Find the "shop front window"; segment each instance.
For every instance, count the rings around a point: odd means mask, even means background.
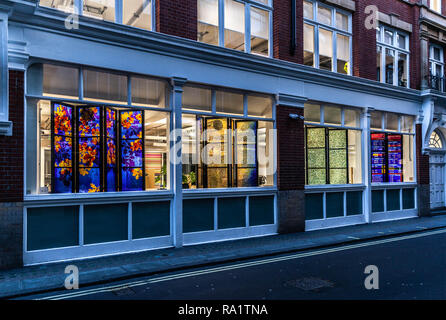
[[[334,184],[338,185],[349,184],[358,184],[362,183],[361,131],[359,118],[360,114],[358,110],[337,106],[326,105],[315,103],[305,104],[305,133],[306,167],[306,185],[315,185]]]
[[[370,138],[371,144],[371,179],[372,183],[391,183],[414,182],[414,122],[413,117],[404,115],[376,111],[371,113],[371,134]]]
[[[30,132],[37,132],[37,136],[28,134],[27,165],[27,194],[70,193],[88,193],[169,189],[169,133],[170,113],[159,109],[165,109],[168,96],[167,83],[161,80],[136,76],[136,83],[148,81],[153,84],[150,105],[145,103],[128,105],[121,100],[147,102],[136,89],[134,96],[132,90],[123,90],[125,97],[120,92],[120,86],[133,80],[133,76],[120,75],[94,70],[82,69],[83,99],[64,101],[66,90],[61,90],[58,96],[58,88],[64,88],[64,81],[60,86],[57,78],[64,79],[63,70],[67,71],[65,83],[69,83],[70,74],[74,78],[77,70],[80,74],[80,69],[45,65],[32,65],[28,72],[28,76],[35,80],[38,74],[43,74],[44,92],[38,92],[41,87],[32,82],[28,86],[27,111],[28,117],[27,126]],[[53,74],[41,73],[47,68],[58,70]],[[127,97],[129,91],[131,96]]]
[[[114,22],[147,30],[154,30],[154,11],[153,0],[85,0],[81,1],[67,0],[40,0],[40,6],[52,8],[71,13],[75,12],[87,17],[107,21]],[[82,8],[77,6],[82,4]]]
[[[218,0],[198,0],[198,25],[197,40],[208,44],[217,45],[236,50],[266,56],[270,56],[270,43],[271,35],[270,24],[272,13],[272,9],[268,0],[257,1],[255,0],[245,0],[241,1],[229,0],[220,1]]]
[[[274,122],[272,118],[273,101],[270,96],[255,94],[247,94],[186,85],[183,96],[183,146],[183,188],[187,189],[274,186],[274,162],[273,155],[274,140],[273,136]]]
[[[313,67],[345,74],[351,74],[351,41],[352,37],[351,26],[351,14],[335,8],[327,6],[318,1],[304,0],[304,64]]]

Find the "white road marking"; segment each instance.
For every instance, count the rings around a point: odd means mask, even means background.
[[[110,286],[85,290],[80,292],[73,292],[55,295],[36,299],[37,300],[58,300],[74,298],[105,292],[109,292],[126,288],[135,287],[155,283],[162,282],[196,276],[226,271],[273,263],[296,259],[325,254],[342,251],[388,243],[423,237],[445,233],[446,233],[446,229],[403,236],[360,243],[333,248],[317,250],[310,252],[294,254],[275,258],[270,258],[249,262],[241,263],[220,267],[216,267],[200,270],[158,277],[150,279],[131,282]]]

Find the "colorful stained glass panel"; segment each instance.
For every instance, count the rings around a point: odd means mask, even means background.
[[[112,138],[116,138],[116,111],[112,109],[108,108],[106,110],[106,125],[107,137]]]
[[[122,191],[141,191],[143,188],[144,177],[143,176],[143,170],[140,168],[122,168]]]
[[[99,107],[80,107],[79,110],[79,124],[78,133],[79,137],[96,137],[100,136],[100,111]]]
[[[107,166],[110,167],[115,167],[116,165],[116,143],[114,139],[107,139]]]
[[[60,193],[71,193],[72,191],[72,169],[70,168],[55,168],[54,171],[54,175],[55,179],[54,184],[54,188],[55,192]]]
[[[85,167],[89,168],[94,167],[100,167],[100,138],[79,138],[79,167]]]
[[[100,192],[100,169],[98,168],[80,168],[79,171],[80,172],[79,179],[79,192],[82,193],[87,193]]]
[[[142,139],[137,140],[126,140],[122,141],[122,150],[121,148],[122,156],[122,167],[143,167],[143,156]]]
[[[55,161],[54,166],[57,167],[71,167],[72,163],[72,140],[70,137],[60,136],[55,136],[54,139],[54,153]]]
[[[253,167],[255,168],[238,168],[237,171],[237,187],[253,187],[258,185],[257,176],[257,168]]]
[[[141,139],[143,132],[143,116],[142,111],[128,111],[124,112],[121,112],[121,135],[122,139]]]
[[[58,104],[54,104],[54,135],[70,136],[72,133],[72,107],[62,105]]]

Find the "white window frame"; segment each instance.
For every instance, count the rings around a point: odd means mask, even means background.
[[[377,38],[377,52],[379,47],[381,47],[381,62],[380,83],[386,83],[385,78],[385,65],[386,49],[392,50],[395,52],[394,63],[393,81],[393,85],[398,86],[398,54],[402,53],[407,55],[406,71],[407,75],[407,83],[406,87],[410,88],[410,46],[409,34],[401,31],[381,24],[378,28],[379,28],[379,38]],[[393,45],[386,44],[384,41],[384,37],[385,29],[393,33],[393,40],[392,38]],[[405,37],[406,41],[405,42],[406,49],[399,48],[397,45],[397,35],[399,34]]]
[[[340,34],[349,38],[350,54],[350,63],[348,76],[352,74],[353,66],[353,53],[352,46],[353,42],[352,31],[352,15],[350,12],[333,7],[323,4],[316,0],[305,0],[305,1],[313,3],[313,19],[311,19],[304,17],[304,23],[314,27],[314,58],[313,67],[319,69],[319,28],[321,28],[330,31],[333,35],[332,37],[333,47],[332,72],[337,72],[337,34]],[[318,8],[321,7],[331,10],[332,19],[332,25],[330,26],[325,24],[318,21]],[[336,13],[338,12],[343,14],[348,17],[348,30],[347,32],[336,27]]]
[[[245,47],[244,52],[251,53],[251,7],[257,8],[268,12],[269,16],[269,24],[268,57],[272,57],[273,49],[273,11],[272,0],[268,0],[268,4],[261,3],[260,1],[252,0],[231,0],[240,3],[244,5],[245,13],[245,28],[244,32],[245,38]],[[225,40],[225,0],[218,0],[218,45],[225,48],[224,38]]]
[[[429,8],[433,11],[441,14],[442,10],[442,0],[429,0]],[[438,5],[439,9],[440,10],[435,10],[435,5]]]
[[[156,21],[155,17],[156,11],[156,0],[151,0],[151,22],[150,20],[151,29],[149,30],[132,26],[130,25],[123,24],[123,0],[115,0],[115,21],[113,22],[123,25],[140,30],[152,31],[156,31]],[[83,17],[83,6],[84,0],[74,0],[74,12]],[[43,8],[47,8],[57,10],[57,9],[45,6],[41,6],[39,1],[39,6]],[[96,18],[89,17],[88,18],[94,19]],[[101,21],[103,19],[96,19]]]
[[[445,67],[444,58],[444,51],[443,47],[440,46],[435,44],[430,44],[429,51],[429,55],[430,71],[431,75],[439,77],[444,77],[444,65]],[[439,48],[440,52],[440,60],[436,60],[434,57],[434,50]],[[437,64],[441,66],[441,75],[437,75],[436,72],[436,68]]]

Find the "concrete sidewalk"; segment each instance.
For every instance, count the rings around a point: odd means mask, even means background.
[[[0,271],[0,298],[22,295],[57,289],[63,289],[65,278],[64,269],[69,264],[74,264],[79,268],[80,276],[80,285],[82,286],[146,275],[189,267],[194,267],[289,252],[361,241],[446,227],[446,216],[434,216],[401,220],[307,232],[230,241],[175,248],[148,251],[137,253],[112,256],[68,262],[26,267],[12,270]]]

